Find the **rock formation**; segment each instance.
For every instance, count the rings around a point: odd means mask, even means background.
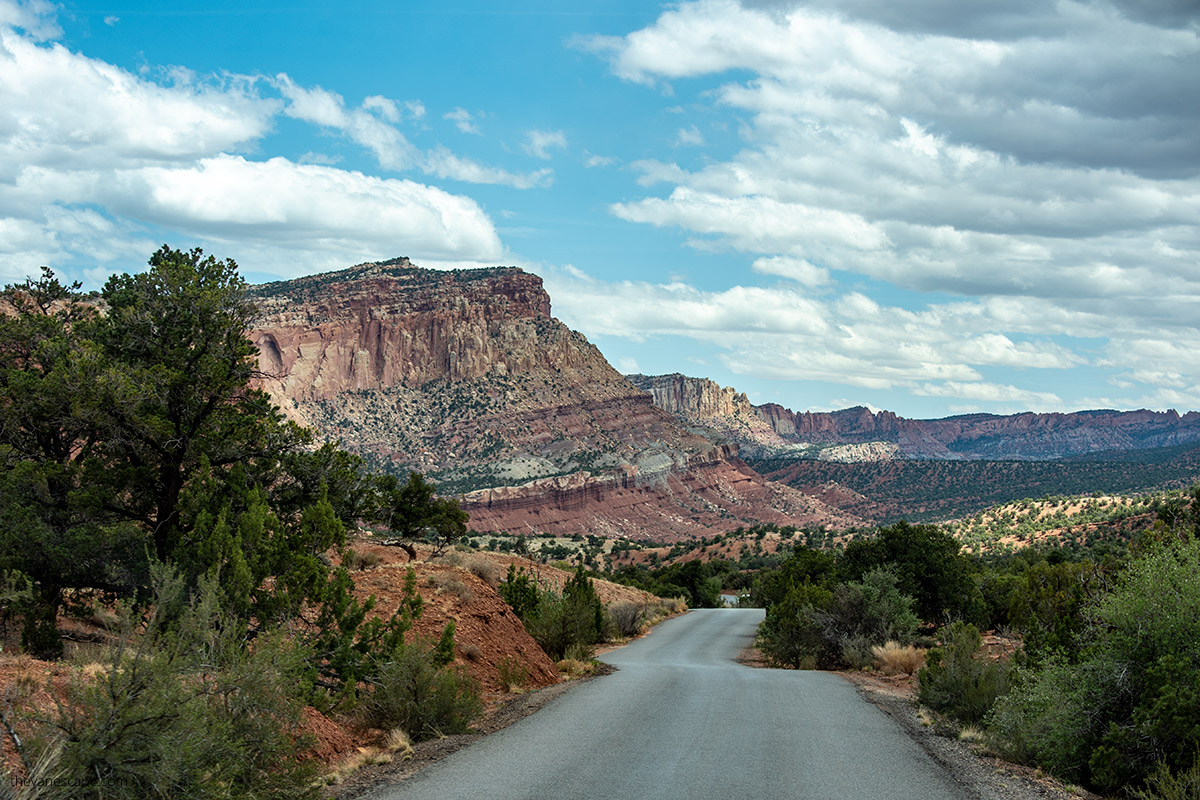
[[[705,535],[749,522],[855,524],[858,518],[840,516],[813,498],[786,487],[771,486],[736,458],[736,451],[682,425],[612,367],[586,338],[554,319],[540,278],[512,267],[434,272],[401,259],[254,287],[261,316],[251,336],[259,347],[264,388],[288,415],[365,456],[373,467],[399,471],[420,469],[438,483],[443,493],[473,492],[465,500],[476,530],[614,531],[629,536]]]
[[[912,420],[890,412],[858,407],[831,412],[795,412],[774,403],[752,406],[744,395],[701,378],[676,375],[657,376],[630,375],[631,381],[651,393],[658,405],[691,426],[705,425],[740,446],[747,457],[804,457],[843,461],[870,460],[893,457],[931,459],[1049,460],[1107,451],[1150,449],[1200,441],[1200,412],[1189,412],[1181,416],[1175,411],[1084,411],[1072,413],[1023,413],[1009,416],[974,414],[931,420]]]

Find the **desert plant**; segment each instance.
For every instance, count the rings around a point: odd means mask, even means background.
[[[293,699],[307,656],[276,634],[260,636],[253,649],[246,647],[244,627],[232,623],[216,612],[218,592],[210,582],[202,586],[202,595],[166,624],[164,610],[182,603],[182,580],[159,573],[155,607],[147,629],[137,638],[128,630],[121,644],[112,650],[109,668],[89,675],[79,670],[63,698],[37,716],[42,731],[26,753],[32,761],[51,758],[59,785],[70,788],[70,798],[253,798],[316,797],[311,785],[312,767],[296,760],[305,738],[296,736],[300,705]]]
[[[869,638],[860,634],[855,634],[842,641],[841,646],[841,655],[843,663],[849,668],[854,670],[863,671],[874,665],[875,657],[873,650],[874,646]]]
[[[342,562],[342,566],[351,571],[358,571],[369,569],[382,563],[382,557],[378,554],[372,551],[360,551],[352,548],[348,548],[343,556]]]
[[[460,603],[468,603],[475,597],[469,586],[448,573],[434,573],[427,578],[427,584],[432,587],[440,594],[445,593],[454,595]]]
[[[941,645],[931,649],[926,655],[926,665],[918,672],[920,702],[937,711],[945,713],[963,722],[977,723],[983,720],[999,698],[1009,690],[1011,674],[1008,665],[988,658],[981,650],[982,638],[977,628],[969,623],[956,622],[940,631]]]
[[[829,591],[817,586],[802,584],[789,589],[783,600],[771,606],[759,628],[758,646],[768,660],[778,666],[787,666],[797,669],[816,666],[818,662],[829,661],[823,656],[827,645],[815,610],[832,602],[832,595]]]
[[[498,587],[501,582],[501,571],[499,565],[487,557],[481,554],[473,554],[466,556],[464,565],[469,571],[494,588]]]
[[[894,641],[889,641],[881,646],[872,647],[876,667],[886,675],[901,674],[912,675],[924,664],[925,656],[925,651],[912,645],[902,645]]]
[[[464,732],[481,709],[477,684],[462,671],[437,668],[433,650],[415,643],[403,647],[369,679],[371,690],[362,698],[361,709],[362,719],[368,726],[387,729],[401,728],[417,741],[441,735]]]
[[[506,656],[497,663],[497,678],[504,690],[510,692],[523,688],[528,680],[528,672],[524,665],[514,656]]]
[[[646,618],[645,607],[640,604],[630,601],[617,601],[607,606],[606,613],[608,622],[617,635],[623,638],[630,638],[639,634]]]
[[[1200,800],[1200,750],[1193,755],[1193,763],[1191,767],[1174,772],[1167,764],[1160,762],[1148,776],[1145,787],[1132,792],[1133,800]]]
[[[537,609],[540,598],[538,587],[527,573],[517,571],[514,565],[510,565],[506,578],[498,586],[499,593],[522,621],[527,620]]]
[[[1152,545],[1126,567],[1113,589],[1087,605],[1088,624],[1080,635],[1080,655],[1071,662],[1062,656],[1050,657],[1040,669],[1032,670],[997,707],[992,727],[1000,749],[1011,757],[1038,764],[1067,779],[1109,789],[1140,786],[1160,764],[1174,775],[1186,774],[1200,745],[1200,657],[1195,644],[1200,638],[1200,541],[1172,539]]]

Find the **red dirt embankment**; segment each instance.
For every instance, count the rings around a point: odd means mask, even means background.
[[[537,689],[562,682],[564,678],[494,588],[512,565],[531,574],[544,585],[561,588],[571,573],[514,556],[486,552],[468,553],[453,551],[435,559],[428,548],[418,548],[415,563],[402,548],[379,545],[368,539],[358,539],[348,545],[372,565],[351,571],[359,600],[375,595],[375,614],[394,614],[402,601],[407,570],[413,569],[424,608],[405,640],[435,642],[449,621],[455,623],[455,663],[479,682],[487,714],[493,714],[508,697],[498,675],[501,662],[519,663],[528,675],[524,688]],[[78,675],[86,679],[90,669],[66,662],[51,663],[14,653],[16,642],[3,642],[7,652],[0,656],[0,710],[10,722],[17,719],[22,711],[52,716],[56,697],[64,700],[69,682]],[[312,708],[305,708],[300,726],[317,740],[310,756],[332,767],[369,746],[377,745],[385,732],[361,729],[350,716],[331,718]],[[64,618],[62,626],[73,631],[76,638],[95,642],[96,659],[101,661],[99,647],[116,639],[101,627]],[[597,580],[595,585],[603,603],[626,599],[643,604],[657,599],[638,590]],[[17,765],[11,738],[1,730],[3,757],[10,769]],[[28,734],[28,723],[16,723],[22,734]]]

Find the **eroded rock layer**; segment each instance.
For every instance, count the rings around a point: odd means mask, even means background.
[[[592,344],[551,316],[550,301],[538,277],[511,267],[433,272],[401,259],[255,287],[262,316],[251,337],[259,345],[265,388],[288,415],[367,457],[379,469],[419,469],[437,481],[444,493],[491,489],[485,502],[472,495],[468,503],[476,530],[530,530],[535,510],[547,531],[610,529],[632,536],[698,535],[748,522],[855,524],[856,518],[844,517],[796,490],[771,485],[735,458],[735,449],[714,445],[712,432],[688,430],[612,367]]]
[[[840,461],[876,461],[895,457],[933,459],[1049,460],[1107,451],[1159,448],[1200,441],[1200,412],[1180,414],[1175,411],[1084,411],[1072,413],[1025,413],[1010,415],[973,414],[932,420],[907,419],[893,413],[858,407],[831,412],[794,412],[775,403],[753,406],[744,395],[706,379],[675,374],[659,376],[630,375],[631,381],[651,394],[658,405],[692,426],[706,425],[739,444],[748,457],[801,456]]]

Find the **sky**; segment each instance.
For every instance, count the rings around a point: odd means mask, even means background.
[[[1192,0],[741,0],[686,0],[680,3],[447,0],[333,2],[0,2],[0,284],[17,281],[46,265],[94,290],[113,272],[140,270],[162,243],[234,259],[249,282],[284,279],[402,255],[431,268],[515,265],[543,277],[555,316],[586,335],[622,372],[688,373],[800,411],[866,405],[915,418],[1103,408],[1200,410],[1200,5]]]

